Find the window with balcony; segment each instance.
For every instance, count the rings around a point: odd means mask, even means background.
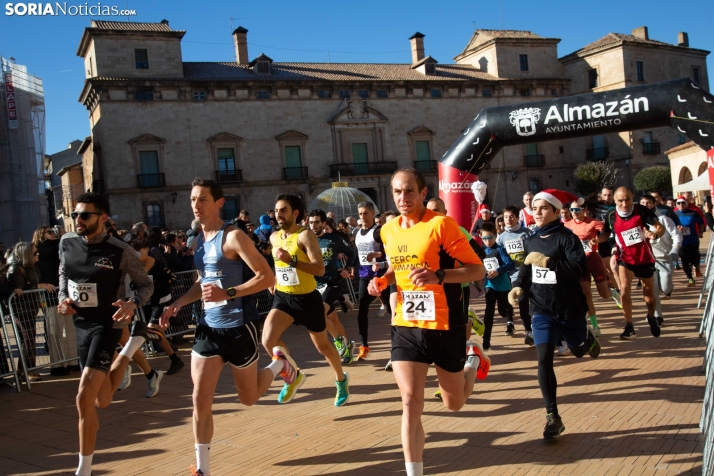
[[[158,155],[158,151],[154,150],[147,151],[140,151],[139,154],[140,169],[139,182],[139,187],[145,188],[152,187],[160,187],[164,186],[164,175],[160,172],[160,168]]]
[[[586,150],[586,159],[590,161],[601,161],[606,160],[609,156],[609,151],[605,143],[605,137],[601,135],[597,135],[592,137],[592,144],[591,148]]]
[[[434,171],[434,164],[432,163],[430,151],[430,142],[427,140],[418,140],[414,142],[415,146],[415,151],[416,155],[415,166],[416,169],[422,171]]]
[[[135,49],[135,63],[136,69],[149,69],[148,54],[147,49]]]
[[[368,150],[367,143],[352,143],[351,145],[355,174],[369,174],[368,155]]]
[[[538,143],[531,143],[529,144],[525,144],[524,149],[525,154],[524,157],[524,165],[527,167],[539,167],[544,165],[544,155],[539,154],[538,149]]]
[[[295,146],[284,146],[285,160],[285,175],[286,179],[290,179],[303,178],[303,172],[301,150],[300,146],[295,145]]]
[[[660,153],[660,143],[653,140],[653,131],[643,131],[643,155],[656,155]]]

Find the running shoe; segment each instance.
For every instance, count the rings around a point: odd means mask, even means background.
[[[341,357],[343,357],[347,348],[347,344],[346,340],[343,336],[339,336],[334,339],[334,345],[336,349],[337,349],[340,356]]]
[[[650,327],[651,332],[654,337],[658,337],[661,335],[661,331],[659,323],[657,318],[647,315],[646,318]]]
[[[139,336],[145,338],[147,342],[158,342],[162,340],[163,334],[159,329],[150,328],[142,321],[137,320],[132,322],[130,336],[134,337]]]
[[[547,415],[547,419],[543,434],[544,439],[555,439],[559,438],[565,429],[564,425],[561,418],[554,415],[555,414],[550,413]]]
[[[341,303],[343,312],[347,313],[346,312],[354,310],[354,304],[351,300],[349,295],[347,294],[343,294],[344,299],[345,300]]]
[[[470,319],[473,332],[480,336],[483,336],[485,330],[485,326],[484,322],[480,319],[473,308],[469,308],[468,315]]]
[[[166,375],[171,375],[175,374],[185,366],[185,364],[181,359],[177,359],[179,360],[172,361],[171,365],[167,372],[166,371]]]
[[[118,386],[118,390],[123,390],[130,386],[131,382],[131,378],[132,368],[130,364],[128,364],[124,374],[123,379],[119,387]]]
[[[594,325],[592,328],[592,332],[595,337],[601,337],[601,330],[598,325]]]
[[[638,289],[638,290],[642,288],[642,285],[641,280],[638,280],[638,281],[636,285],[636,289]]]
[[[380,308],[379,312],[377,313],[377,317],[381,317],[385,316],[386,312],[386,308],[383,304]]]
[[[695,287],[695,283],[694,279],[689,279],[688,282],[687,287]]]
[[[670,293],[664,294],[663,298],[664,300],[668,300],[671,299],[671,291]]]
[[[385,366],[385,371],[392,372],[393,370],[392,361],[391,358]]]
[[[680,265],[678,260],[676,263],[675,261],[675,269],[680,269]]]
[[[567,345],[568,344],[563,344],[565,345],[557,346],[558,350],[557,355],[558,357],[562,357],[571,355],[571,351]]]
[[[490,350],[491,347],[490,340],[483,340],[482,348],[485,350]]]
[[[592,344],[591,344],[589,349],[588,350],[588,354],[589,354],[591,358],[595,359],[599,356],[601,349],[601,347],[598,340],[589,328],[588,330],[588,334],[593,337],[592,338]]]
[[[620,340],[631,340],[636,338],[636,333],[634,327],[629,326],[625,326],[623,333],[620,336]]]
[[[349,341],[349,342],[346,349],[345,354],[342,359],[342,363],[345,365],[348,365],[354,362],[355,358],[354,354],[355,342],[353,341]]]
[[[369,346],[359,346],[359,352],[357,357],[357,361],[358,360],[366,359],[370,352],[370,350]]]
[[[619,291],[613,288],[612,290],[611,288],[611,294],[612,298],[615,302],[618,307],[618,308],[622,309],[622,305]]]
[[[279,395],[278,400],[279,403],[284,404],[289,403],[295,396],[298,390],[304,383],[306,379],[306,375],[301,371],[297,369],[297,376],[292,384],[285,383]]]
[[[159,392],[160,383],[164,375],[164,371],[160,370],[156,370],[154,375],[148,382],[148,390],[146,396],[147,398],[151,398],[157,395]]]
[[[697,277],[701,277],[702,274],[700,269],[699,267],[695,267],[694,269],[696,278]]]
[[[434,397],[435,397],[441,400],[442,399],[442,395],[440,390],[438,390],[434,393]]]
[[[344,378],[342,382],[336,381],[337,392],[335,398],[334,405],[338,407],[343,406],[348,402],[350,394],[349,393],[349,378],[347,373],[343,371]]]
[[[662,316],[658,316],[660,317],[657,317],[658,324],[660,328],[664,325],[663,324],[664,320]]]
[[[507,329],[505,333],[506,336],[513,336],[515,333],[515,328],[512,322],[508,322],[507,325]]]
[[[200,469],[196,469],[194,465],[191,465],[189,468],[190,472],[191,470],[190,476],[204,476],[204,474]]]
[[[281,359],[283,362],[283,369],[280,374],[286,384],[289,385],[294,383],[299,370],[294,360],[289,355],[286,349],[281,346],[275,346],[273,349],[273,360]]]
[[[490,359],[486,355],[481,345],[476,341],[467,341],[467,356],[474,356],[478,357],[480,361],[477,369],[476,370],[476,378],[479,380],[484,380],[487,376],[489,372],[491,363]]]
[[[530,346],[534,346],[534,340],[533,335],[531,331],[526,331],[526,333],[524,341],[526,345]]]

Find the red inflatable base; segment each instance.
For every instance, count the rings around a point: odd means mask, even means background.
[[[460,226],[470,230],[479,206],[471,189],[471,185],[478,181],[478,175],[471,174],[443,164],[438,162],[439,186],[439,196],[445,203],[447,215],[455,219]]]

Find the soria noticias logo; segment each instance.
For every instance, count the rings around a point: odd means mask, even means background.
[[[130,9],[120,9],[119,7],[111,5],[104,5],[100,3],[90,4],[87,2],[78,5],[65,2],[58,2],[52,3],[48,2],[46,3],[6,3],[5,8],[5,15],[8,16],[137,16],[136,10]]]

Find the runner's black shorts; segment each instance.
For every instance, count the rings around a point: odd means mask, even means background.
[[[122,329],[114,329],[111,324],[107,325],[95,324],[85,324],[81,327],[75,326],[76,330],[77,346],[80,369],[83,370],[85,367],[98,370],[107,374],[111,366],[115,352],[119,343],[122,333]]]
[[[325,303],[329,306],[328,315],[335,311],[335,302],[339,300],[342,294],[340,286],[328,284],[321,294],[322,302]]]
[[[246,368],[259,359],[259,342],[257,320],[241,326],[228,328],[213,328],[204,324],[199,324],[196,329],[194,345],[192,351],[193,356],[204,358],[222,357],[224,365],[227,361],[236,368]]]
[[[647,279],[653,277],[655,269],[654,263],[652,264],[635,265],[626,263],[618,260],[618,264],[623,266],[627,269],[633,272],[635,277],[642,279]]]
[[[392,346],[391,355],[392,361],[404,361],[417,362],[429,364],[433,363],[439,367],[449,372],[455,373],[463,370],[466,360],[465,327],[459,327],[453,328],[447,331],[397,326],[392,326],[391,331]]]
[[[603,258],[610,258],[612,249],[615,245],[614,238],[610,237],[608,240],[598,245],[598,254]]]
[[[317,290],[304,294],[289,294],[276,290],[274,296],[272,308],[284,312],[292,317],[294,321],[293,325],[301,325],[307,328],[311,332],[323,332],[326,328],[326,323],[322,296]]]

